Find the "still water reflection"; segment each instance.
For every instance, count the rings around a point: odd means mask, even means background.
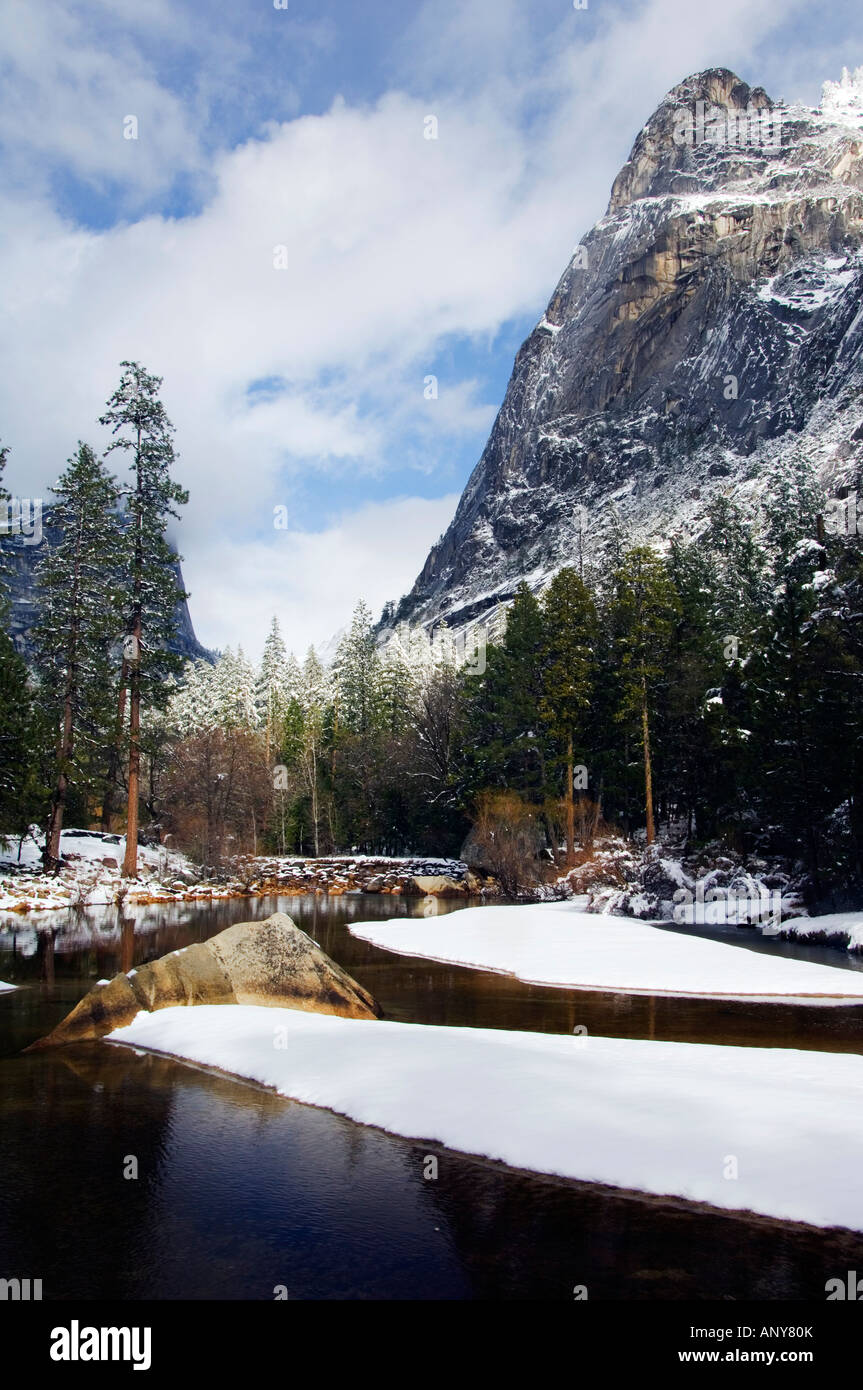
[[[496,975],[388,954],[349,935],[347,922],[405,915],[401,899],[343,897],[230,901],[215,905],[96,912],[53,939],[24,923],[0,938],[0,977],[24,986],[0,1000],[0,1275],[42,1278],[45,1298],[272,1298],[275,1285],[286,1285],[291,1298],[571,1298],[573,1285],[587,1284],[591,1298],[819,1298],[835,1271],[863,1267],[863,1238],[850,1232],[825,1232],[519,1173],[387,1135],[245,1084],[165,1059],[99,1043],[21,1057],[18,1050],[57,1022],[93,981],[211,935],[231,923],[285,910],[379,999],[386,1016],[410,1021],[567,1032],[580,1023],[594,1033],[861,1051],[859,1011],[641,999],[541,988]],[[439,1156],[439,1180],[423,1180],[423,1158],[431,1151]],[[122,1176],[128,1155],[139,1158],[138,1181]],[[841,953],[815,956],[839,965]]]

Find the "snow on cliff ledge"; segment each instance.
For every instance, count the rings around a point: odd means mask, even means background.
[[[845,66],[838,82],[828,80],[823,83],[820,110],[823,115],[834,121],[847,121],[855,125],[863,124],[863,66],[858,66],[852,74]]]

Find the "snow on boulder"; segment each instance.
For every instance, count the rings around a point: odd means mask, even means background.
[[[130,1023],[140,1011],[153,1012],[174,1006],[249,1004],[323,1013],[357,1019],[379,1018],[380,1011],[374,999],[331,959],[286,915],[278,912],[262,922],[235,924],[204,943],[196,943],[94,987],[50,1034],[31,1045],[30,1050],[99,1038]]]

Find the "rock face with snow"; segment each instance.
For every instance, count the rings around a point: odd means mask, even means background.
[[[834,489],[856,483],[863,435],[863,69],[825,86],[820,107],[784,106],[723,68],[696,74],[671,91],[644,127],[613,186],[607,213],[576,248],[542,319],[521,347],[498,419],[449,529],[432,551],[412,591],[400,605],[395,620],[431,623],[445,615],[451,627],[463,626],[509,598],[522,577],[535,587],[559,568],[606,548],[614,535],[662,544],[671,529],[696,527],[712,493],[732,489],[744,504],[781,461],[802,452]]]
[[[31,1045],[35,1049],[89,1040],[129,1024],[141,1009],[148,1012],[179,1005],[244,1004],[289,1008],[355,1018],[373,1019],[381,1015],[375,1000],[330,958],[286,915],[278,912],[260,923],[235,924],[206,942],[184,948],[92,989],[50,1035]]]

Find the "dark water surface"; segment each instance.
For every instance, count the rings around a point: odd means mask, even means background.
[[[277,1096],[263,1089],[160,1057],[98,1042],[21,1057],[19,1049],[51,1028],[95,981],[244,921],[284,909],[377,998],[388,1017],[415,1022],[569,1032],[578,1024],[600,1034],[863,1052],[863,1010],[635,998],[530,986],[508,977],[388,954],[349,935],[347,921],[404,916],[409,907],[401,898],[345,897],[240,900],[174,907],[95,911],[53,938],[26,923],[0,937],[0,977],[24,987],[0,998],[0,1277],[42,1278],[44,1298],[270,1299],[279,1284],[294,1298],[411,1299],[572,1298],[575,1285],[587,1285],[590,1299],[823,1299],[826,1280],[863,1265],[863,1235],[830,1232],[522,1173],[393,1136]],[[766,949],[840,965],[849,960],[842,952],[770,942]],[[433,1152],[439,1161],[437,1181],[424,1180],[424,1159]],[[762,944],[750,933],[735,933],[747,948]],[[124,1178],[131,1157],[137,1160],[138,1179]]]

